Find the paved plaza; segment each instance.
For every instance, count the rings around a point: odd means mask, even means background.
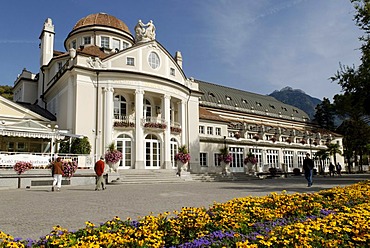
[[[50,187],[33,187],[29,189],[6,189],[0,190],[0,230],[15,237],[36,239],[49,233],[53,226],[59,225],[70,230],[74,230],[85,227],[85,221],[90,221],[97,225],[118,216],[122,219],[129,217],[136,219],[142,216],[161,213],[168,211],[179,210],[183,207],[209,207],[214,202],[224,202],[237,197],[254,196],[263,196],[273,192],[280,192],[285,190],[289,193],[315,192],[323,189],[348,185],[364,180],[370,180],[370,174],[363,175],[344,175],[340,177],[314,177],[314,185],[308,189],[305,177],[294,177],[271,179],[251,179],[247,181],[212,182],[199,182],[195,181],[189,182],[169,183],[132,184],[107,185],[107,190],[101,191],[94,191],[94,185],[76,186],[64,186],[60,192],[51,192]]]

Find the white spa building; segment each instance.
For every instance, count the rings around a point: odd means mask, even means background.
[[[42,117],[43,124],[48,120],[53,131],[62,133],[64,137],[87,136],[92,146],[91,158],[93,162],[105,152],[108,144],[114,142],[124,156],[118,169],[176,169],[174,155],[180,145],[187,145],[191,156],[190,171],[196,173],[221,171],[218,157],[220,148],[227,146],[234,157],[231,167],[231,172],[243,172],[244,168],[243,160],[250,151],[258,157],[258,171],[266,170],[270,167],[276,167],[288,171],[302,167],[303,158],[307,152],[314,154],[320,149],[326,149],[326,142],[336,142],[342,147],[342,138],[334,133],[319,129],[311,124],[307,114],[301,110],[270,97],[197,80],[193,78],[188,78],[182,67],[183,56],[180,51],[172,55],[157,40],[154,23],[150,21],[144,23],[139,20],[137,25],[130,30],[122,20],[108,14],[99,13],[89,15],[79,20],[71,30],[64,42],[65,51],[54,51],[54,26],[51,18],[46,19],[40,35],[40,71],[29,73],[25,68],[14,83],[14,105],[34,106],[33,111],[42,109],[49,114]],[[343,164],[343,157],[337,155],[337,161]],[[55,141],[50,149],[55,151]]]

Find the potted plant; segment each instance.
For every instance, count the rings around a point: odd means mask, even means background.
[[[187,145],[184,145],[179,147],[178,152],[175,156],[174,158],[177,163],[178,167],[178,175],[180,175],[180,172],[183,171],[187,171],[188,169],[188,162],[190,161],[190,157],[191,158],[186,146]]]
[[[113,141],[108,147],[108,149],[106,153],[105,154],[105,162],[109,165],[111,172],[112,170],[117,172],[117,170],[119,163],[122,158],[122,153],[116,149],[115,143]]]
[[[225,147],[220,149],[220,154],[219,159],[221,162],[222,170],[222,174],[225,175],[229,174],[230,173],[229,168],[229,164],[232,162],[233,158],[231,154],[230,154],[228,149],[225,145]]]
[[[238,132],[237,131],[234,135],[234,136],[236,139],[240,139],[241,138],[241,134]]]
[[[63,160],[62,162],[63,172],[64,176],[68,178],[69,179],[73,176],[76,171],[78,167],[78,165],[76,161],[72,160]]]
[[[33,168],[32,165],[33,164],[29,162],[19,161],[14,165],[14,169],[18,175],[19,175]]]
[[[257,159],[250,151],[247,156],[244,160],[244,166],[245,164],[244,168],[246,173],[250,173],[253,172],[253,168],[256,164],[257,165],[258,160]],[[257,170],[257,168],[255,168],[255,173]]]

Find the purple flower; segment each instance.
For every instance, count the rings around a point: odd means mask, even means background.
[[[115,164],[116,163],[122,159],[122,153],[120,151],[116,150],[110,151],[110,150],[105,153],[105,160],[107,163],[111,163]]]
[[[75,161],[62,161],[63,171],[65,177],[72,177],[76,171],[78,167],[77,162]]]
[[[178,161],[178,160],[182,162],[183,163],[187,163],[190,159],[191,158],[190,155],[191,154],[185,153],[180,152],[176,154],[174,159],[176,160],[174,161]]]

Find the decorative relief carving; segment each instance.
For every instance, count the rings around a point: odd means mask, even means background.
[[[106,68],[106,65],[104,64],[103,63],[98,57],[92,58],[93,57],[89,57],[86,62],[87,62],[87,65],[91,68]]]

